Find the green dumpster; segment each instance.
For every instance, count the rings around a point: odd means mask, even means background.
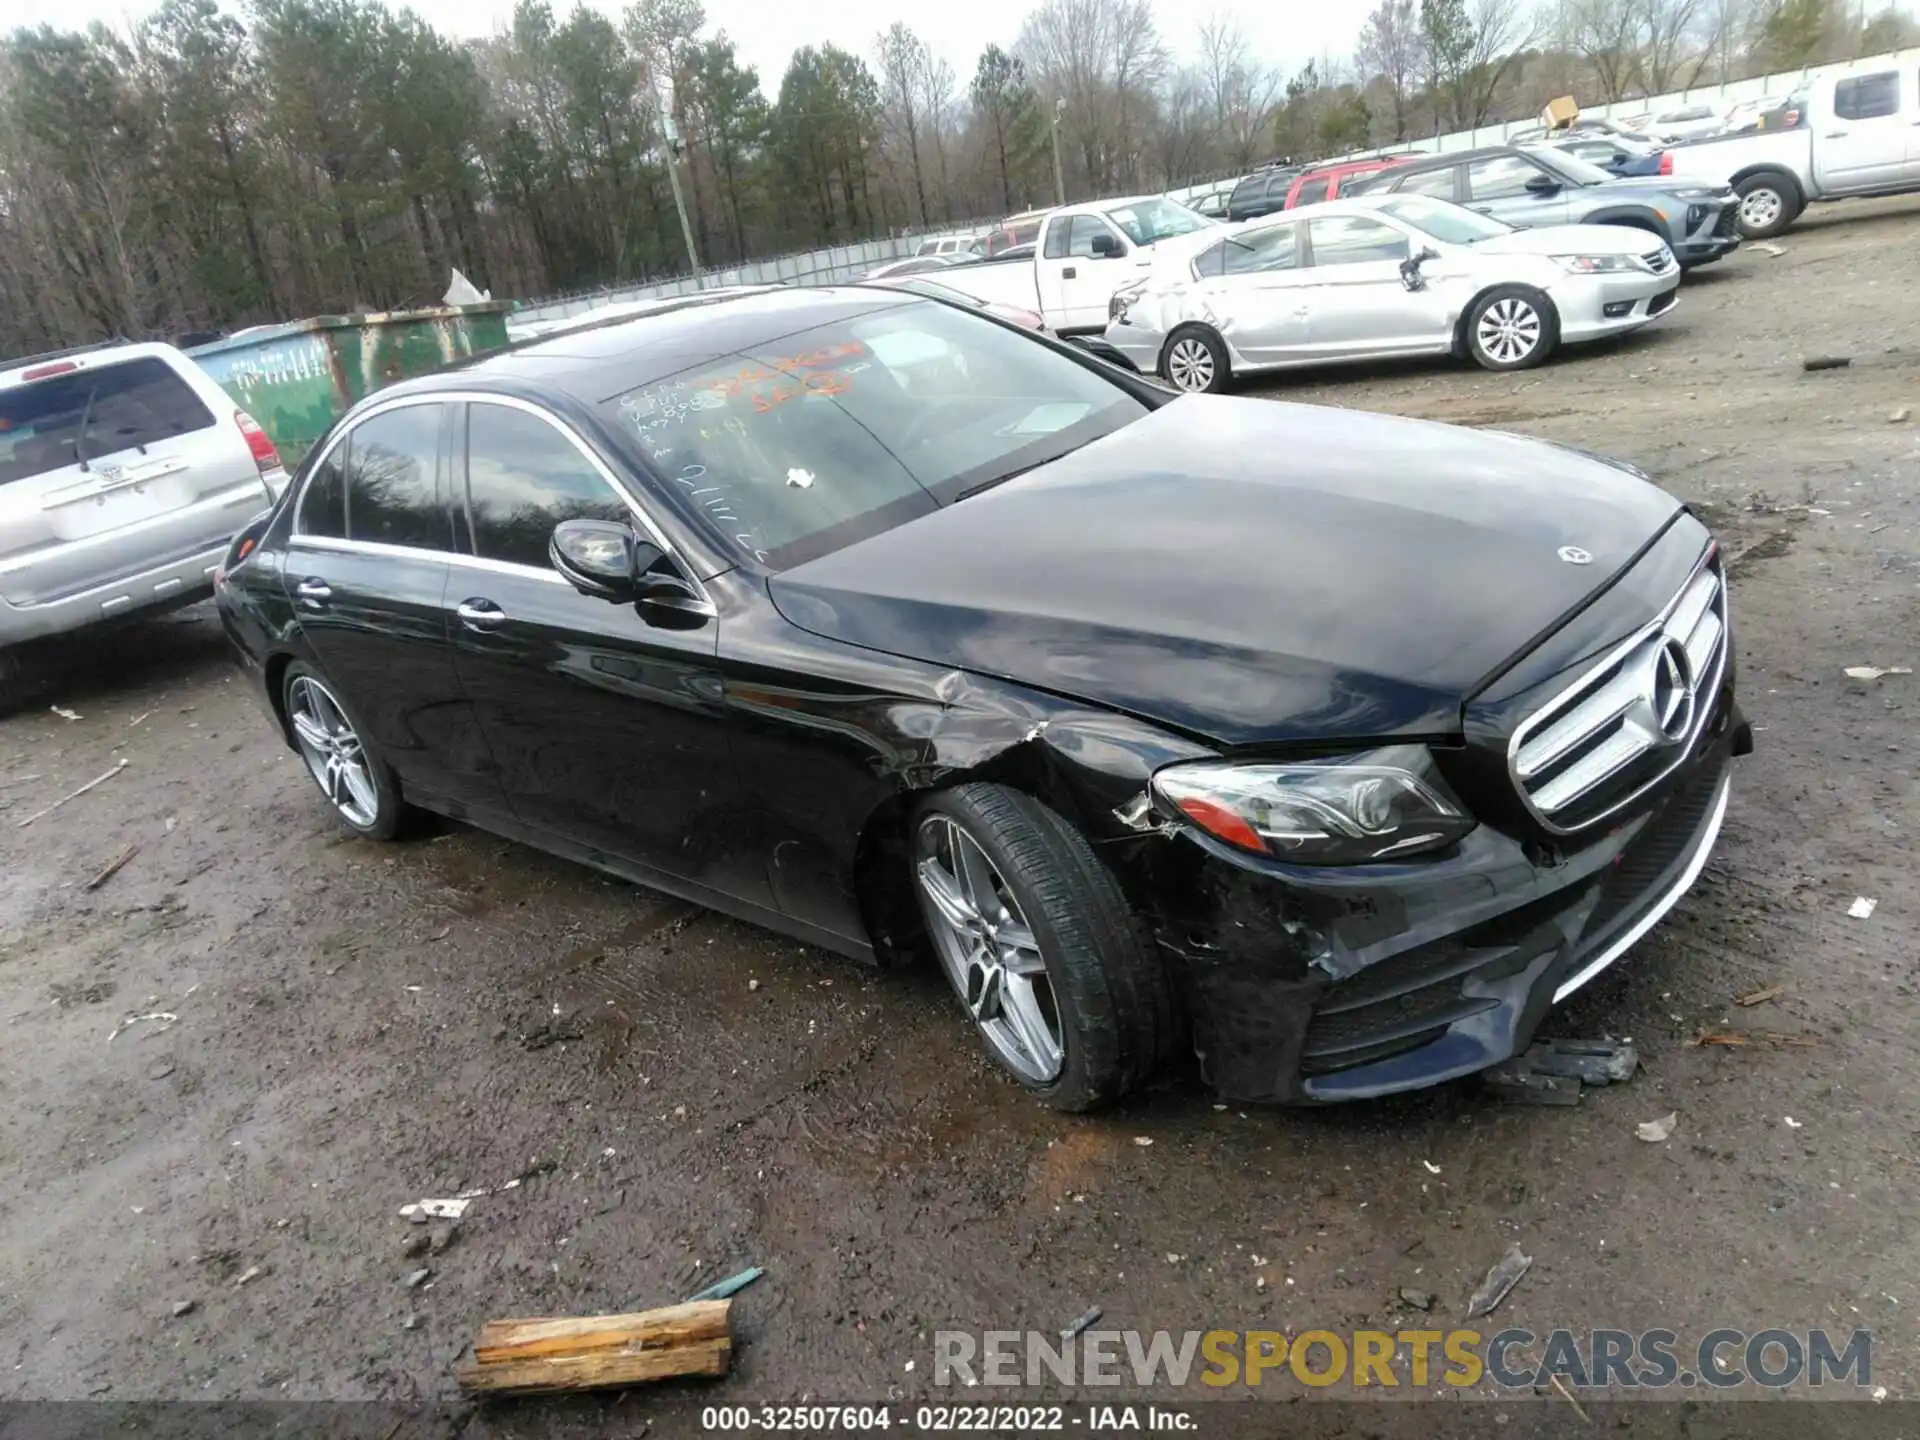
[[[506,317],[515,307],[512,301],[494,301],[461,306],[315,318],[256,329],[186,351],[265,429],[289,470],[296,466],[331,423],[356,401],[392,382],[439,371],[462,359],[506,345]]]

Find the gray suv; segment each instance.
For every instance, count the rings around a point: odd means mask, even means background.
[[[25,703],[36,646],[135,616],[184,605],[212,595],[213,572],[233,535],[284,491],[288,478],[274,447],[257,423],[199,367],[171,345],[146,343],[109,345],[0,363],[0,715]]]
[[[1433,156],[1405,163],[1344,185],[1342,194],[1410,193],[1450,200],[1522,228],[1572,224],[1610,224],[1642,228],[1665,240],[1683,269],[1716,261],[1739,246],[1738,199],[1729,187],[1716,189],[1694,182],[1646,178],[1618,179],[1581,158],[1558,150],[1500,146]]]

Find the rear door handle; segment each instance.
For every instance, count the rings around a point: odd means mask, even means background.
[[[494,631],[507,622],[507,616],[496,603],[484,598],[473,598],[459,603],[456,613],[462,624],[470,630],[482,633]]]
[[[331,597],[331,587],[320,577],[306,577],[296,587],[295,596],[310,609],[323,609]]]

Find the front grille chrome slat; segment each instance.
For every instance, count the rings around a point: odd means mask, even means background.
[[[1709,548],[1690,578],[1663,612],[1530,715],[1517,730],[1508,749],[1511,776],[1532,813],[1549,829],[1565,835],[1600,822],[1647,793],[1687,758],[1703,733],[1717,701],[1727,662],[1728,630],[1725,587],[1715,548]]]

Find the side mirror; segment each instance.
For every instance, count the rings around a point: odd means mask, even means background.
[[[1112,258],[1123,253],[1119,240],[1109,233],[1102,231],[1093,235],[1090,241],[1091,254],[1096,258]]]
[[[556,525],[549,543],[549,559],[558,573],[579,592],[614,603],[630,603],[642,597],[644,572],[664,555],[658,546],[638,538],[630,527],[622,523],[596,520],[569,520]]]
[[[1526,182],[1525,188],[1528,193],[1542,197],[1554,195],[1562,188],[1559,182],[1544,174],[1536,174]]]

